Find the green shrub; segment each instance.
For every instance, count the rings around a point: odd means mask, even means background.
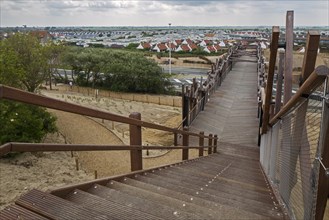
[[[5,101],[1,100],[0,103],[0,145],[9,142],[40,142],[44,136],[48,133],[52,133],[58,130],[55,125],[56,117],[53,116],[43,108],[11,101]]]

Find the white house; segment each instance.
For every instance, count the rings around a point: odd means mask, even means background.
[[[267,47],[265,43],[263,41],[262,43],[261,41],[260,46],[262,49],[266,49]]]
[[[222,40],[219,44],[220,47],[226,47],[226,45]]]

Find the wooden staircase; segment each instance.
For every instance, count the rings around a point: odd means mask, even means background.
[[[146,172],[142,171],[134,174],[106,180],[96,180],[91,184],[77,186],[64,194],[58,192],[48,193],[37,190],[32,190],[17,200],[15,205],[9,206],[0,213],[0,219],[283,219],[284,216],[274,195],[261,170],[258,160],[245,155],[237,156],[219,153],[208,156],[150,170]],[[249,155],[255,153],[250,149]],[[221,144],[226,147],[233,147],[229,145]],[[246,153],[248,148],[243,148]]]

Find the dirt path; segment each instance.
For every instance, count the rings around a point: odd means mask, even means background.
[[[54,110],[48,110],[58,117],[57,122],[61,132],[65,135],[68,142],[78,144],[98,144],[123,145],[122,141],[108,129],[93,120],[83,116]],[[83,170],[89,173],[93,173],[97,169],[98,176],[101,177],[116,175],[130,172],[130,153],[127,151],[97,151],[95,152],[77,152],[75,153],[79,159],[79,162]],[[173,150],[162,156],[151,158],[144,158],[143,160],[144,168],[148,168],[181,161],[181,150]],[[191,157],[195,157],[197,155],[196,151],[190,153]],[[155,139],[158,137],[153,137],[151,138]]]

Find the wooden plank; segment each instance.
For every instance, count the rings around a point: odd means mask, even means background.
[[[308,34],[307,39],[306,50],[303,61],[301,80],[300,85],[302,85],[304,81],[308,78],[313,71],[315,66],[317,56],[319,45],[320,39],[320,35],[318,31],[309,31]]]
[[[20,197],[16,202],[16,204],[21,206],[34,212],[51,219],[102,219],[106,220],[109,219],[114,219],[97,212],[93,211],[89,209],[83,208],[70,202],[50,194],[45,193],[35,189]]]
[[[284,76],[284,104],[286,104],[290,99],[292,95],[292,81],[293,61],[293,31],[294,15],[294,11],[287,11],[286,18],[286,31],[285,36],[286,42],[285,55]]]
[[[277,54],[279,35],[280,31],[278,26],[274,26],[272,29],[271,52],[270,50],[270,60],[268,73],[266,87],[265,101],[264,108],[263,119],[262,130],[262,134],[266,133],[267,131],[268,124],[270,115],[270,106],[272,99],[273,82],[274,76],[275,66]]]
[[[48,219],[29,210],[24,208],[17,205],[12,205],[10,206],[9,206],[0,211],[0,219],[3,220],[22,219],[27,219],[40,220],[44,220]]]

